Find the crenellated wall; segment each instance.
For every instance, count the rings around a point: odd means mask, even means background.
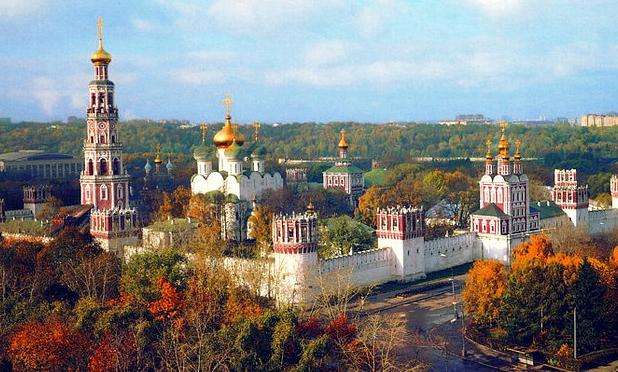
[[[425,272],[428,273],[441,270],[471,262],[481,257],[480,248],[481,248],[475,233],[470,232],[460,235],[441,238],[424,242],[424,250]]]
[[[334,273],[341,273],[349,276],[348,280],[356,286],[360,287],[387,282],[396,279],[394,257],[391,248],[377,248],[348,255],[331,258],[318,261],[318,275],[326,275]]]

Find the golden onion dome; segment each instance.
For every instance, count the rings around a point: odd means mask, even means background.
[[[99,63],[108,64],[111,62],[112,58],[111,54],[104,50],[101,44],[98,49],[91,55],[91,61],[94,63]]]
[[[108,64],[111,62],[112,58],[111,54],[104,50],[103,45],[103,21],[100,16],[97,22],[97,31],[99,43],[98,48],[91,56],[91,61],[94,63],[99,63]]]
[[[348,148],[348,144],[345,137],[345,131],[343,128],[340,132],[340,140],[338,146],[339,148],[346,149]]]
[[[522,141],[518,139],[515,143],[516,151],[514,157],[515,160],[521,160],[522,156],[521,155],[520,149]]]
[[[507,124],[505,121],[500,124],[502,133],[501,136],[499,143],[499,148],[498,146],[500,156],[504,159],[509,159],[509,143],[506,137],[505,132]]]
[[[226,117],[225,123],[222,129],[217,132],[213,138],[214,144],[219,148],[225,148],[231,145],[235,138],[234,128],[232,127],[231,120],[231,116],[228,114]]]

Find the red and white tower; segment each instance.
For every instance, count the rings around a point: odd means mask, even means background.
[[[275,275],[280,275],[276,298],[284,303],[308,303],[314,296],[312,283],[315,278],[318,260],[317,250],[318,240],[318,229],[317,216],[311,207],[304,213],[288,215],[274,215],[272,225],[272,236],[275,266]]]
[[[123,166],[122,159],[122,145],[119,141],[117,128],[118,118],[118,111],[114,104],[114,83],[109,80],[108,69],[111,59],[111,55],[103,49],[103,38],[102,21],[99,17],[98,24],[98,30],[99,48],[90,56],[94,69],[94,78],[89,84],[89,103],[87,111],[87,132],[84,144],[84,170],[80,176],[81,194],[81,204],[94,206],[91,212],[90,232],[101,244],[104,249],[122,253],[123,245],[135,242],[137,234],[137,220],[135,210],[129,207],[129,182],[130,178]]]
[[[391,248],[394,260],[395,275],[398,280],[403,281],[413,280],[425,277],[425,255],[424,244],[425,222],[425,214],[422,208],[405,207],[397,206],[398,207],[378,208],[376,216],[376,234],[378,238],[378,248]]]
[[[571,220],[574,226],[579,226],[588,222],[588,209],[589,203],[588,186],[579,186],[577,178],[577,169],[566,170],[562,169],[555,169],[554,174],[554,186],[551,192],[552,199],[568,216]]]

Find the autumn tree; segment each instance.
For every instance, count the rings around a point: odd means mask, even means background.
[[[87,365],[87,358],[91,345],[90,340],[81,332],[73,330],[66,324],[59,320],[50,320],[43,322],[29,322],[20,327],[10,340],[8,351],[10,359],[15,369],[22,370],[85,370]]]
[[[464,304],[465,312],[470,315],[475,322],[481,325],[485,325],[490,327],[496,324],[502,304],[502,299],[506,290],[507,270],[503,264],[496,260],[481,260],[475,262],[472,268],[467,274],[464,289],[462,293]]]
[[[248,221],[252,227],[252,238],[255,239],[257,245],[260,252],[265,253],[269,253],[272,249],[272,233],[271,226],[273,213],[264,206],[258,205],[252,213]]]

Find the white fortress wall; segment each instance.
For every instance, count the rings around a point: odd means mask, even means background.
[[[480,246],[475,233],[471,232],[464,234],[427,241],[424,242],[424,250],[425,272],[428,273],[442,270],[474,261],[476,259],[480,258]]]
[[[274,269],[274,260],[266,258],[262,259],[249,259],[230,257],[224,257],[223,262],[224,268],[229,272],[235,284],[242,286],[247,288],[255,294],[270,298],[274,297],[275,293],[274,283],[276,283]]]
[[[596,210],[588,212],[588,226],[590,234],[598,234],[607,233],[618,227],[618,209],[607,209],[605,210]]]
[[[366,286],[383,283],[392,280],[396,279],[395,270],[395,263],[391,248],[377,248],[375,249],[358,252],[351,255],[346,255],[318,261],[318,275],[327,276],[330,274],[336,274],[349,275],[348,280],[356,287]]]

